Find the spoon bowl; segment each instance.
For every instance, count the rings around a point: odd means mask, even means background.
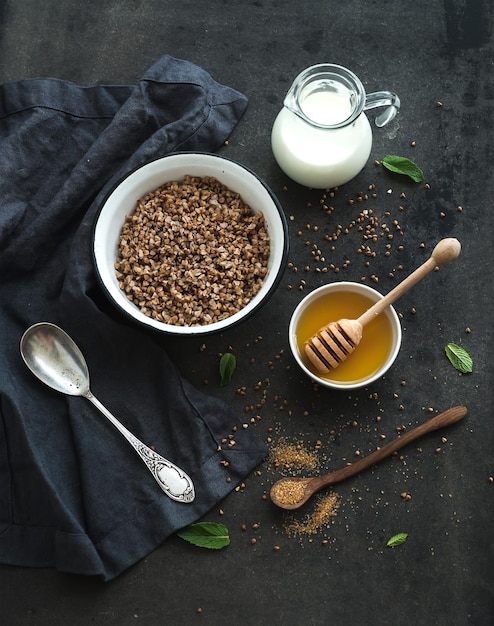
[[[79,348],[69,336],[61,329],[53,324],[40,323],[32,326],[25,332],[21,339],[20,349],[22,358],[29,369],[43,382],[50,387],[61,393],[74,396],[85,396],[89,391],[89,371],[85,360]]]
[[[20,351],[25,364],[38,379],[56,391],[68,395],[85,397],[98,409],[129,442],[145,464],[164,493],[173,500],[185,503],[192,502],[195,497],[194,487],[191,479],[183,470],[148,447],[123,426],[99,401],[91,392],[88,366],[81,351],[68,334],[56,325],[44,321],[33,325],[25,331],[20,342]]]

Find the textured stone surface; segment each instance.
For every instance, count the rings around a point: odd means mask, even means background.
[[[1,619],[6,626],[168,624],[331,624],[336,626],[429,624],[487,626],[494,615],[492,514],[494,462],[492,326],[493,149],[493,15],[489,1],[436,0],[397,5],[389,0],[323,2],[211,0],[207,2],[156,0],[103,0],[97,2],[0,2],[0,82],[47,75],[82,83],[134,83],[159,56],[168,54],[194,62],[249,97],[249,108],[222,153],[247,165],[269,183],[289,218],[292,262],[299,270],[288,269],[274,297],[256,316],[227,333],[202,340],[162,339],[182,371],[194,384],[227,400],[237,410],[239,427],[246,423],[274,446],[281,436],[312,449],[319,439],[321,471],[336,469],[395,436],[400,426],[412,427],[456,403],[466,405],[470,412],[463,422],[430,436],[369,471],[336,487],[342,502],[330,525],[311,537],[289,538],[282,526],[288,517],[262,498],[282,473],[267,462],[222,504],[222,512],[211,511],[208,520],[224,522],[230,528],[231,546],[220,552],[200,550],[174,537],[112,584],[42,571],[0,566]],[[346,393],[316,389],[297,368],[288,350],[287,328],[292,311],[305,293],[329,280],[362,280],[385,293],[421,262],[443,236],[457,237],[463,244],[461,259],[425,280],[396,304],[404,328],[402,349],[393,369],[372,387]],[[369,92],[387,88],[400,94],[402,112],[387,128],[375,129],[370,162],[359,175],[330,198],[289,181],[274,162],[270,148],[270,129],[292,80],[303,68],[328,60],[353,69]],[[363,209],[371,210],[394,234],[390,256],[384,256],[386,238],[380,235],[368,268],[358,249],[364,241],[356,226],[338,237],[333,252],[323,236],[352,223]],[[421,166],[430,189],[393,175],[372,163],[388,154],[406,155]],[[474,358],[474,374],[460,376],[443,356],[445,343],[461,343]],[[230,386],[218,386],[218,354],[228,349],[237,355],[238,366]],[[313,245],[341,272],[316,273]],[[406,544],[386,549],[387,539],[399,532],[410,533]],[[358,201],[373,183],[378,198]],[[312,502],[296,518],[312,513]],[[335,207],[329,216],[322,207]]]

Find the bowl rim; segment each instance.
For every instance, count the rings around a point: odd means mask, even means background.
[[[302,309],[313,300],[317,299],[323,292],[340,287],[345,288],[351,287],[377,297],[376,301],[385,297],[378,290],[368,285],[354,281],[335,281],[316,288],[304,297],[295,308],[290,319],[288,332],[290,349],[297,364],[306,375],[319,385],[332,389],[346,391],[366,387],[382,377],[392,366],[396,359],[401,348],[402,340],[402,327],[394,306],[390,305],[382,312],[387,315],[393,328],[393,336],[396,336],[396,341],[385,363],[368,378],[349,382],[331,381],[319,377],[310,370],[303,362],[298,349],[295,328]]]
[[[166,155],[154,158],[129,170],[114,183],[104,196],[100,202],[93,220],[91,236],[91,244],[93,265],[98,283],[107,298],[119,312],[132,321],[148,329],[169,335],[182,336],[203,336],[224,331],[237,325],[250,317],[265,305],[279,285],[287,264],[289,249],[289,232],[287,218],[280,202],[268,184],[249,167],[229,157],[206,151],[178,151]],[[106,282],[105,273],[105,265],[101,259],[102,252],[97,251],[97,233],[106,207],[112,195],[116,193],[118,189],[144,168],[151,168],[157,163],[162,161],[182,159],[190,156],[208,160],[212,159],[221,164],[226,162],[234,169],[247,173],[260,188],[262,193],[266,194],[275,210],[274,214],[279,220],[283,240],[279,248],[277,265],[272,268],[273,276],[270,284],[260,300],[249,308],[249,304],[239,311],[228,318],[208,325],[184,326],[176,326],[164,323],[140,313],[139,309],[134,304],[136,316],[129,310],[125,309],[113,295],[112,290]],[[164,179],[162,184],[168,182]],[[255,295],[251,302],[256,299]],[[215,174],[204,174],[211,176]]]

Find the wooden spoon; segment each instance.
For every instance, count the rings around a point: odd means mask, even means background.
[[[392,441],[356,462],[326,475],[309,478],[288,477],[281,479],[274,483],[270,491],[270,497],[274,504],[283,509],[292,510],[299,508],[313,495],[323,488],[340,482],[365,470],[391,455],[396,451],[425,434],[452,424],[462,419],[467,413],[467,408],[463,406],[457,406],[444,411],[428,421]]]
[[[460,253],[461,247],[460,242],[454,238],[447,238],[440,241],[434,249],[429,259],[386,295],[372,306],[356,320],[341,319],[336,322],[332,322],[319,330],[305,343],[304,350],[310,362],[317,372],[323,374],[328,372],[340,365],[355,349],[361,340],[363,327],[377,316],[391,304],[429,273],[437,266],[444,265],[456,259]]]

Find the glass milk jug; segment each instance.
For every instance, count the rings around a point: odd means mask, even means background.
[[[281,168],[291,179],[305,186],[316,188],[332,188],[346,183],[360,172],[369,159],[372,143],[372,131],[364,110],[385,106],[385,110],[378,115],[375,122],[378,127],[384,126],[394,118],[400,107],[400,101],[396,94],[385,91],[366,94],[360,79],[346,68],[331,64],[320,64],[308,68],[298,75],[285,97],[284,104],[273,125],[271,140],[274,157]]]

